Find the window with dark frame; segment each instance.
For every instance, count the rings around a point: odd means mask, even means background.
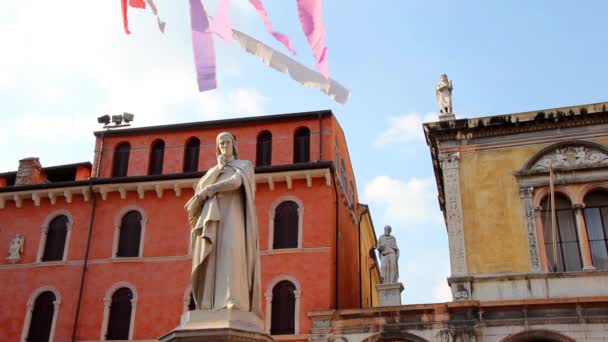
[[[256,166],[270,166],[272,157],[272,134],[268,131],[264,131],[257,136],[256,152]]]
[[[164,155],[165,145],[164,141],[160,140],[156,140],[153,144],[151,148],[149,166],[148,175],[158,175],[162,174],[163,168]]]
[[[139,255],[141,232],[142,226],[141,228],[142,215],[137,211],[131,211],[123,216],[120,227],[118,247],[116,257],[138,257]]]
[[[586,195],[584,201],[585,206],[584,213],[588,237],[589,245],[591,252],[593,265],[596,269],[600,269],[604,270],[608,269],[608,192],[603,190],[594,191]]]
[[[185,147],[184,156],[183,172],[194,172],[198,171],[198,167],[200,147],[200,140],[195,137],[191,137],[188,141]]]
[[[284,335],[295,334],[295,294],[296,286],[291,282],[286,280],[278,283],[272,290],[271,327],[270,331],[271,335]]]
[[[59,215],[50,222],[47,232],[43,255],[41,261],[59,261],[63,260],[65,246],[67,234],[67,230],[68,218],[64,215]]]
[[[130,151],[130,144],[127,142],[123,142],[118,145],[115,149],[114,154],[113,166],[112,177],[122,177],[127,176],[129,159]]]
[[[29,342],[49,341],[54,313],[54,303],[56,299],[55,295],[50,290],[42,293],[36,298],[31,316],[30,324],[27,336],[25,340]]]
[[[541,203],[541,212],[544,232],[545,248],[550,272],[580,271],[582,268],[582,262],[577,232],[574,210],[570,201],[562,195],[556,193],[555,197],[556,225],[556,239],[554,244],[550,203],[548,195]],[[555,258],[556,253],[557,259]]]
[[[110,307],[106,337],[107,340],[129,340],[129,335],[130,325],[132,310],[132,306],[133,292],[128,288],[120,288],[112,294],[112,299]]]
[[[305,163],[310,161],[310,131],[307,127],[302,127],[297,130],[294,135],[294,140],[293,163]]]
[[[299,216],[298,209],[299,207],[297,203],[293,201],[284,201],[277,206],[275,210],[273,240],[273,249],[292,248],[298,248],[298,243]]]

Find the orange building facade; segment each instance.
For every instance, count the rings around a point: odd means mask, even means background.
[[[183,205],[193,194],[193,187],[206,170],[216,163],[215,140],[218,133],[228,131],[236,136],[240,159],[249,159],[256,165],[256,205],[259,227],[263,309],[267,330],[278,340],[308,340],[312,324],[307,315],[310,311],[370,307],[379,277],[373,252],[363,251],[375,237],[372,225],[362,224],[355,180],[343,131],[331,111],[314,112],[137,128],[129,128],[96,132],[94,162],[43,168],[35,157],[21,160],[18,171],[0,174],[0,243],[9,249],[7,258],[0,259],[0,298],[4,304],[0,314],[0,341],[30,341],[38,339],[36,329],[48,329],[48,341],[95,341],[112,339],[109,333],[119,319],[114,310],[120,290],[128,294],[127,339],[135,341],[154,340],[178,326],[182,314],[190,308],[191,233]],[[288,245],[277,244],[285,225],[277,218],[278,208],[287,203],[296,209]],[[272,317],[279,296],[278,287],[287,285],[293,318]],[[123,242],[131,237],[126,233],[129,214],[137,218],[138,241]],[[121,251],[130,244],[136,246],[132,255]],[[50,315],[50,321],[39,321],[40,311]],[[59,250],[53,256],[50,245]]]

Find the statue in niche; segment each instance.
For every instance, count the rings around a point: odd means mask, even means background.
[[[217,164],[209,169],[199,181],[194,195],[185,205],[191,227],[193,258],[191,278],[193,296],[198,310],[214,310],[221,309],[247,311],[252,312],[261,317],[261,300],[260,267],[258,248],[258,226],[255,205],[255,187],[254,168],[249,160],[239,160],[235,137],[231,133],[223,132],[216,137],[216,150]]]
[[[377,249],[380,255],[382,282],[384,284],[394,284],[398,282],[399,275],[398,272],[398,266],[399,250],[394,236],[390,235],[392,230],[391,226],[387,225],[384,228],[384,233],[378,240]]]
[[[23,253],[24,243],[24,239],[23,235],[19,234],[16,234],[15,238],[11,241],[8,254],[7,260],[12,263],[15,263],[21,260],[21,253]]]
[[[452,81],[448,79],[447,74],[442,74],[438,83],[436,87],[436,95],[438,104],[440,109],[440,113],[452,113],[453,110],[452,105],[452,94],[453,88]]]

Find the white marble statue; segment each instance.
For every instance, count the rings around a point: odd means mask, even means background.
[[[16,234],[15,238],[11,241],[8,254],[7,260],[12,263],[15,263],[21,260],[21,253],[23,253],[24,241],[24,237],[20,234]]]
[[[390,234],[392,230],[391,226],[388,225],[384,227],[384,233],[378,240],[377,249],[380,255],[382,282],[384,284],[394,284],[398,282],[399,275],[398,272],[398,266],[399,250],[397,246],[396,239]]]
[[[452,81],[448,79],[447,74],[442,74],[438,83],[436,87],[436,95],[438,103],[440,109],[440,113],[452,113],[453,110],[452,105],[452,92],[453,88]]]
[[[192,228],[192,238],[193,260],[191,277],[193,294],[197,309],[202,310],[227,309],[253,312],[261,318],[261,297],[259,256],[258,251],[258,226],[255,205],[255,187],[254,168],[249,160],[238,160],[238,153],[235,138],[230,132],[219,133],[216,139],[217,146],[216,150],[217,164],[209,169],[199,181],[194,195],[186,204],[189,221]]]

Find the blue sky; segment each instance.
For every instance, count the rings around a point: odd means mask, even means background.
[[[315,89],[305,88],[262,64],[254,57],[217,39],[219,90],[197,93],[189,30],[188,4],[187,0],[156,0],[162,18],[167,22],[166,34],[160,34],[150,11],[130,10],[131,37],[122,32],[119,0],[77,1],[60,0],[48,1],[22,0],[5,3],[0,14],[0,99],[2,124],[0,128],[0,172],[16,169],[20,158],[37,155],[45,166],[91,160],[97,115],[127,112],[135,113],[137,126],[332,108],[346,133],[361,200],[369,204],[379,235],[385,223],[393,226],[401,251],[401,279],[405,284],[404,303],[438,302],[449,298],[445,279],[449,272],[446,232],[437,204],[431,163],[420,125],[423,121],[436,120],[437,107],[433,89],[441,73],[447,73],[454,84],[454,110],[460,118],[607,101],[606,65],[607,39],[605,21],[608,5],[605,1],[446,1],[349,1],[327,0],[323,6],[331,76],[352,90],[349,104],[340,106]],[[295,0],[265,0],[265,4],[276,29],[290,36],[298,52],[297,59],[308,66],[315,64],[298,23]],[[270,36],[246,0],[233,0],[233,26],[285,52]],[[211,13],[218,0],[205,0]]]

